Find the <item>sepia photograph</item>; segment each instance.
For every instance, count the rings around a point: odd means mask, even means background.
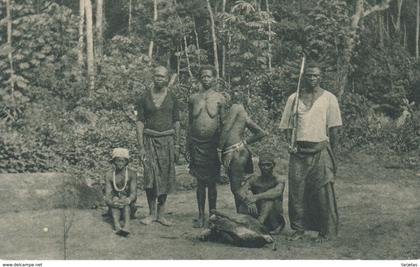
[[[51,261],[114,260],[276,260],[273,264],[319,260],[331,262],[393,261],[395,267],[418,267],[420,257],[420,0],[0,0],[0,262],[3,267],[41,267]]]

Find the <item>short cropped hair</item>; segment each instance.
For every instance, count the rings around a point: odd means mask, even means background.
[[[155,72],[159,70],[161,70],[165,71],[167,76],[169,76],[169,71],[166,67],[162,66],[157,66],[153,68],[153,72]]]
[[[263,151],[259,156],[259,164],[264,163],[262,162],[269,163],[273,163],[271,164],[275,165],[274,156],[272,153],[265,151]]]
[[[200,70],[200,74],[205,70],[210,70],[212,73],[214,77],[216,73],[216,70],[214,66],[210,65],[204,65],[202,66],[201,66]]]
[[[316,61],[310,61],[306,64],[305,69],[306,70],[316,68],[318,68],[322,73],[322,67],[320,63]]]

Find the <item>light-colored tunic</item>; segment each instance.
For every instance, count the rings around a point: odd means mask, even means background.
[[[299,100],[298,111],[297,141],[321,142],[329,140],[327,133],[327,129],[332,127],[341,126],[342,122],[340,111],[337,99],[333,94],[325,90],[323,90],[322,94],[315,100],[311,108],[305,105],[302,100]],[[288,98],[279,127],[281,129],[292,129],[293,108],[296,94],[295,92]]]
[[[295,230],[311,230],[320,232],[323,235],[336,235],[338,231],[338,215],[337,206],[334,188],[334,182],[336,167],[334,163],[334,156],[329,145],[328,128],[342,126],[341,114],[336,97],[330,92],[323,90],[321,94],[313,103],[312,107],[307,106],[299,99],[298,114],[297,137],[297,144],[298,152],[290,155],[288,180],[289,186],[289,217],[291,228]],[[292,122],[292,113],[296,92],[288,98],[280,125],[280,129],[290,129],[293,127]]]

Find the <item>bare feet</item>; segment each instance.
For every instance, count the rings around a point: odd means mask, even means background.
[[[115,225],[114,228],[113,232],[116,234],[120,234],[119,233],[121,230],[121,226],[119,225]]]
[[[159,217],[156,221],[163,225],[164,226],[165,226],[169,227],[173,225],[173,223],[165,218],[163,217]]]
[[[128,229],[122,228],[117,234],[121,236],[126,237],[130,234],[130,231]]]
[[[151,224],[156,220],[154,216],[147,216],[147,217],[139,221],[141,222],[141,223],[145,225],[149,225]]]
[[[115,225],[114,230],[113,232],[117,235],[123,236],[124,234],[124,232],[123,227],[122,229],[120,225]]]
[[[274,240],[272,236],[270,235],[263,235],[263,238],[267,241],[265,242],[270,243],[274,242]]]
[[[200,217],[198,218],[193,220],[193,228],[203,228],[205,224],[205,222],[204,217]]]
[[[284,225],[281,225],[272,231],[270,231],[270,234],[273,235],[279,235],[283,229],[284,227]]]
[[[317,243],[324,243],[328,241],[329,241],[329,240],[328,236],[320,234],[319,233],[317,239],[316,237],[314,241]]]
[[[286,238],[288,239],[285,240],[289,241],[293,241],[302,240],[304,235],[304,231],[295,231],[293,234]]]
[[[210,229],[206,229],[204,230],[199,234],[198,239],[201,241],[207,241],[209,238],[211,234],[211,230]]]
[[[130,219],[136,219],[137,217],[137,208],[133,208],[135,209],[130,209]]]

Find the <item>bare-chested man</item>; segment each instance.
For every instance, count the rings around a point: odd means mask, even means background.
[[[260,176],[255,175],[251,176],[239,190],[239,194],[248,207],[248,213],[258,219],[259,222],[264,225],[271,234],[279,234],[285,225],[285,221],[283,217],[283,209],[282,205],[283,199],[283,193],[285,186],[285,181],[273,173],[274,167],[275,167],[274,156],[270,153],[265,152],[259,155],[259,161],[258,165],[261,172]]]
[[[194,223],[194,227],[203,227],[205,222],[205,212],[206,186],[208,190],[208,199],[209,211],[216,209],[217,192],[216,187],[216,183],[220,176],[220,162],[217,153],[217,149],[221,128],[221,124],[225,103],[225,98],[219,93],[214,90],[215,82],[214,77],[215,71],[212,66],[204,66],[201,70],[200,77],[202,82],[203,90],[191,96],[189,104],[189,127],[187,141],[187,151],[190,156],[190,172],[197,180],[197,190],[198,218]]]
[[[252,155],[247,145],[254,143],[262,139],[266,135],[265,131],[252,120],[242,104],[242,93],[235,93],[233,100],[234,104],[230,108],[229,112],[224,120],[222,132],[220,138],[218,149],[219,157],[223,160],[223,164],[229,178],[232,192],[234,196],[236,209],[238,213],[247,213],[247,206],[241,200],[238,191],[245,175],[253,173]],[[244,138],[245,129],[251,130],[252,135],[245,139]]]

